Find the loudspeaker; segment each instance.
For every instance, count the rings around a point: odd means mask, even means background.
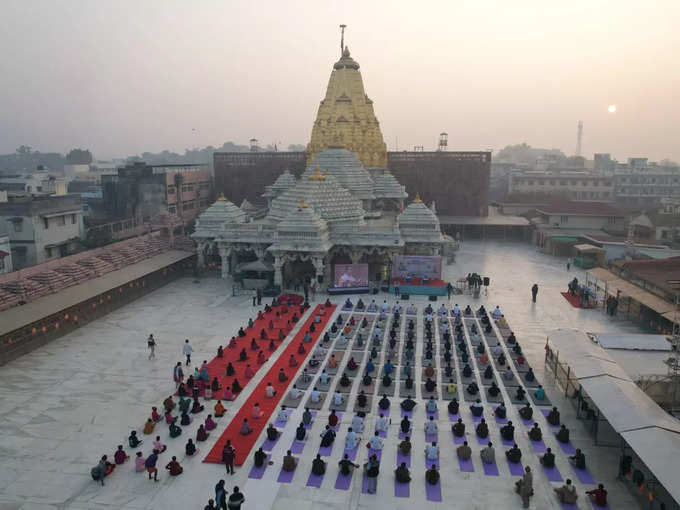
[[[401,299],[404,300],[409,300],[410,296],[410,295],[406,293],[402,293],[404,294],[401,294]]]
[[[484,277],[483,280],[483,285],[487,287],[490,285],[490,278],[488,277]]]
[[[428,297],[429,301],[437,301],[437,296],[435,295],[431,295]]]

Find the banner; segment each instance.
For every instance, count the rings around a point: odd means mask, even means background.
[[[407,278],[411,277],[418,278],[426,278],[432,280],[437,280],[441,279],[442,261],[442,256],[413,256],[397,255],[394,260],[392,271],[392,278]]]
[[[334,286],[337,288],[365,288],[369,286],[368,273],[368,264],[335,264],[335,275]]]

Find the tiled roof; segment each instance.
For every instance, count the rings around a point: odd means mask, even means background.
[[[624,216],[623,212],[615,206],[609,203],[603,202],[573,201],[554,201],[547,205],[537,207],[538,211],[545,214],[558,215],[574,215],[597,216]]]

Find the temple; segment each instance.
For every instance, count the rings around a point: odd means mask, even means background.
[[[313,279],[323,286],[329,285],[332,265],[368,262],[370,280],[387,280],[394,255],[445,255],[455,248],[455,241],[442,233],[433,205],[428,207],[418,196],[405,207],[406,190],[386,168],[386,147],[371,101],[365,93],[358,63],[351,58],[348,47],[343,47],[340,60],[334,64],[325,97],[321,102],[307,149],[307,167],[298,179],[286,170],[262,192],[267,204],[266,211],[258,213],[251,207],[238,207],[222,196],[198,218],[193,237],[198,244],[199,264],[215,263],[222,266],[222,277],[246,270],[253,277],[242,283],[247,287],[261,287],[269,283],[285,287],[287,283],[304,279]],[[273,272],[273,283],[260,276]]]

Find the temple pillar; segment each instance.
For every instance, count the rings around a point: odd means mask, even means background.
[[[221,260],[221,278],[224,279],[228,278],[229,274],[229,258],[232,253],[231,251],[223,247],[219,247],[219,253]]]
[[[228,274],[232,274],[233,276],[233,273],[237,264],[237,258],[236,251],[232,249],[229,253],[229,255]]]
[[[283,260],[279,255],[275,255],[274,260],[274,284],[282,287],[282,272]]]
[[[324,262],[324,258],[322,257],[314,257],[313,259],[312,257],[312,262],[315,268],[316,273],[315,274],[318,283],[318,278],[319,276],[323,276],[324,272],[325,263]]]

